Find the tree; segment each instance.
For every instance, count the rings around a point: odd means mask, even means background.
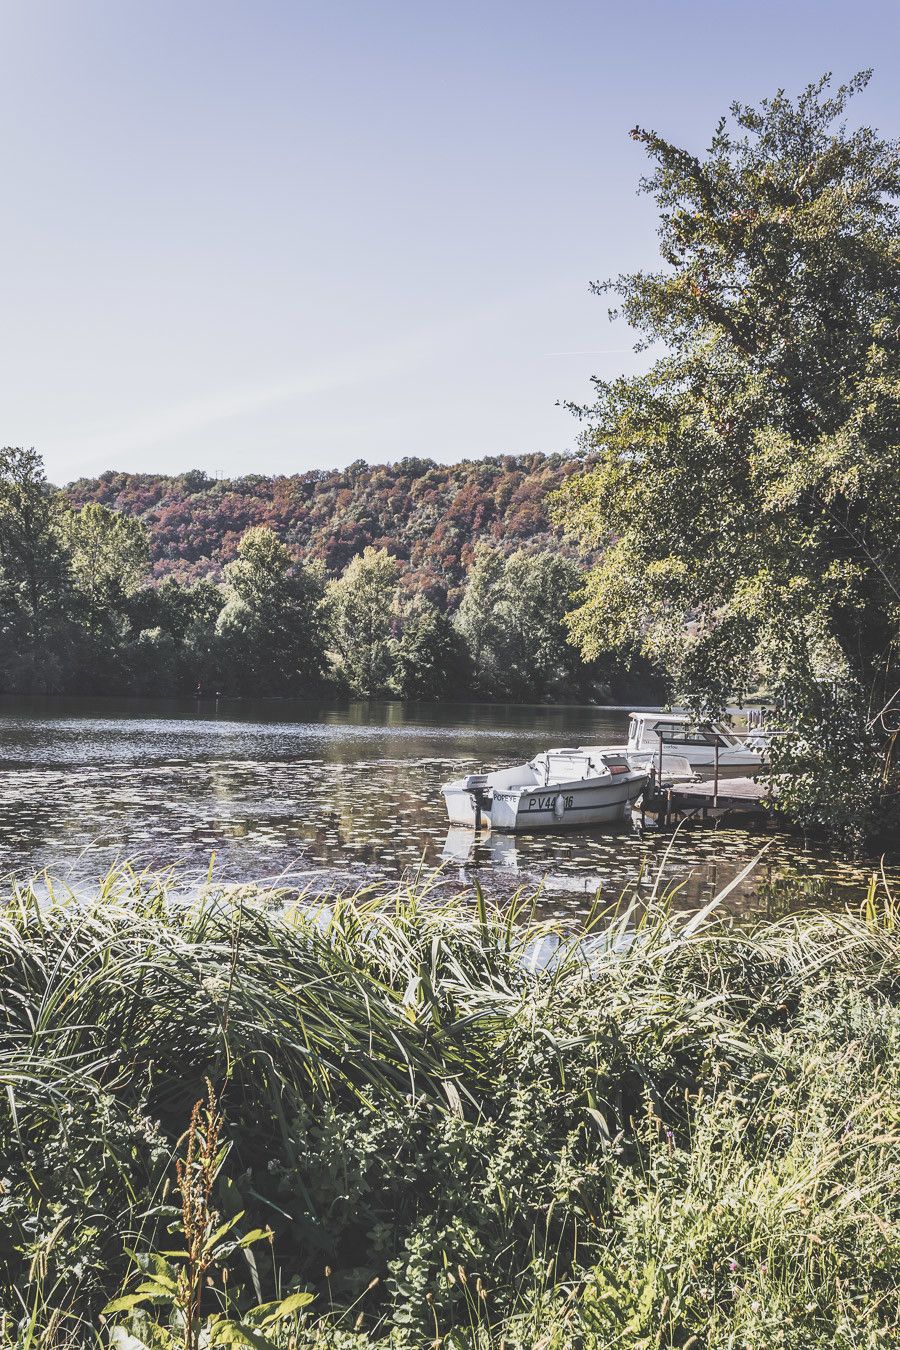
[[[213,631],[225,601],[221,588],[208,578],[203,578],[190,585],[183,585],[171,577],[166,577],[158,587],[141,595],[153,600],[152,621],[141,625],[151,627],[156,623],[171,632],[178,643],[190,642],[192,633],[197,629]]]
[[[569,643],[564,619],[580,577],[580,570],[573,561],[555,553],[518,551],[505,559],[500,552],[483,546],[478,550],[456,618],[456,627],[467,643],[477,686],[484,696],[530,700],[553,695],[569,698],[586,694],[590,680],[576,649]]]
[[[130,684],[132,692],[141,695],[170,695],[178,689],[181,655],[171,632],[159,627],[141,629],[125,651],[125,662],[130,671]]]
[[[339,578],[329,584],[327,594],[331,640],[337,656],[340,672],[352,690],[367,698],[384,692],[390,687],[394,671],[396,641],[392,632],[397,602],[397,564],[385,549],[376,549],[370,546],[350,561]]]
[[[149,548],[147,531],[142,522],[97,503],[88,503],[78,511],[69,510],[60,514],[57,525],[59,537],[68,557],[74,588],[82,602],[88,627],[94,631],[103,630],[113,617],[122,613],[127,600],[135,594],[146,578],[149,567]]]
[[[572,560],[550,552],[531,554],[520,550],[506,560],[504,572],[505,602],[501,611],[506,621],[505,663],[508,674],[508,686],[512,694],[525,700],[552,695],[572,699],[584,688],[586,675],[578,653],[568,639],[565,616],[580,580],[580,569]]]
[[[455,626],[467,646],[476,690],[489,697],[504,693],[506,688],[503,652],[507,624],[503,609],[505,598],[505,564],[502,552],[486,545],[478,545],[461,602],[455,616]]]
[[[423,596],[415,596],[403,613],[401,634],[395,650],[393,688],[401,699],[416,700],[439,700],[465,697],[472,683],[465,644],[449,617]]]
[[[296,695],[310,692],[320,687],[324,670],[323,579],[319,570],[296,563],[271,529],[259,525],[245,532],[238,547],[238,558],[225,567],[225,604],[216,622],[221,654],[221,675],[224,686],[242,695]]]
[[[41,458],[34,450],[8,446],[0,451],[0,612],[4,641],[0,668],[7,688],[49,691],[61,685],[68,664],[66,648],[69,636],[66,620],[66,601],[69,584],[69,566],[55,530],[60,509],[56,495],[46,478]]]
[[[557,502],[558,520],[585,545],[605,550],[586,580],[571,618],[572,633],[588,657],[605,647],[633,644],[667,665],[679,693],[713,709],[763,679],[779,691],[782,715],[796,719],[826,678],[857,689],[867,730],[858,753],[884,813],[896,799],[896,783],[882,782],[869,752],[890,737],[878,728],[878,708],[899,681],[896,665],[900,612],[900,246],[900,149],[868,128],[850,132],[842,120],[850,100],[869,80],[863,73],[832,93],[826,77],[791,101],[782,91],[756,108],[735,104],[700,157],[652,132],[634,129],[655,166],[642,186],[659,205],[662,271],[622,276],[596,290],[612,290],[644,347],[661,344],[663,352],[643,376],[595,382],[596,401],[580,412],[586,422],[585,447],[597,456],[594,467],[566,482]],[[781,745],[782,765],[798,753],[808,765],[839,750],[789,737]]]
[[[226,601],[221,588],[206,577],[187,587],[168,576],[159,586],[145,586],[129,598],[128,613],[133,639],[125,646],[124,657],[128,685],[134,692],[191,693],[198,687],[214,689],[219,683],[217,620]]]

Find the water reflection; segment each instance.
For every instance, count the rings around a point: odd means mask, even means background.
[[[444,867],[448,886],[477,877],[495,895],[541,886],[544,906],[552,912],[587,909],[597,892],[610,901],[641,873],[645,886],[662,866],[664,881],[681,886],[679,902],[696,906],[734,877],[759,848],[760,837],[738,829],[698,830],[680,836],[666,857],[669,839],[617,826],[525,836],[480,835],[448,829],[439,784],[472,769],[516,762],[551,744],[619,741],[625,732],[628,710],[355,703],[341,706],[186,704],[0,700],[0,871],[26,873],[42,867],[77,882],[91,881],[115,861],[130,858],[153,868],[177,862],[202,870],[215,852],[217,873],[227,880],[259,880],[287,874],[301,881],[320,878],[346,886],[402,874],[421,865]],[[732,896],[735,907],[774,912],[796,902],[799,880],[820,903],[857,903],[873,860],[854,861],[775,832],[765,862]]]
[[[494,892],[508,893],[540,883],[542,911],[549,913],[588,912],[596,902],[613,905],[627,887],[647,896],[653,890],[667,893],[674,906],[695,910],[728,884],[765,845],[765,853],[750,876],[736,888],[724,906],[732,912],[776,916],[811,904],[833,907],[858,906],[872,869],[881,863],[875,858],[850,860],[818,846],[805,845],[790,834],[771,830],[749,832],[742,828],[696,828],[679,832],[673,843],[670,835],[642,834],[636,824],[566,833],[508,836],[451,827],[445,837],[441,860],[461,884],[476,878]],[[897,861],[886,867],[888,882],[900,880]]]

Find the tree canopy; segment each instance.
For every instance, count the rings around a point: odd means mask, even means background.
[[[573,455],[532,453],[471,459],[449,466],[427,458],[405,457],[393,463],[368,465],[362,459],[344,468],[274,476],[252,474],[214,481],[198,470],[174,476],[113,472],[72,483],[64,491],[72,506],[95,502],[140,519],[148,529],[154,577],[172,575],[185,582],[211,574],[218,580],[247,528],[263,524],[274,530],[296,558],[323,563],[328,576],[335,576],[366,547],[385,548],[402,564],[404,591],[424,594],[441,608],[457,605],[476,544],[483,541],[510,553],[519,548],[563,547],[549,520],[548,497],[580,463]]]
[[[149,550],[147,532],[142,522],[96,503],[88,503],[78,511],[67,510],[60,512],[58,529],[61,542],[66,551],[74,584],[84,598],[91,625],[100,627],[110,612],[121,608],[127,598],[133,595],[146,580],[149,568]]]
[[[483,697],[500,697],[530,701],[538,700],[548,693],[571,699],[585,692],[587,674],[568,639],[563,620],[581,576],[578,566],[569,559],[550,552],[528,554],[519,550],[507,558],[499,551],[482,545],[477,551],[455,622],[472,656],[474,685]]]
[[[293,540],[290,526],[245,527],[229,543],[230,561],[187,583],[170,572],[160,579],[147,564],[154,547],[144,513],[138,516],[93,499],[77,508],[47,482],[39,454],[18,448],[0,455],[0,691],[307,696],[321,692],[406,699],[565,699],[604,697],[621,678],[646,690],[646,671],[627,669],[621,661],[598,681],[567,641],[562,618],[579,573],[568,550],[492,549],[503,584],[493,589],[482,585],[485,564],[430,575],[385,548],[364,547],[326,584],[326,566]],[[361,462],[322,480],[350,482],[362,511],[368,479],[398,486],[392,508],[401,511],[406,500],[398,487],[408,479],[424,514],[408,522],[411,534],[424,536],[436,509],[428,483],[435,467],[429,461],[403,460],[388,470],[370,470]],[[533,494],[534,484],[518,460],[485,464],[483,487],[497,509],[511,507],[519,488]],[[201,501],[222,486],[194,471],[173,481]],[[475,648],[483,654],[475,616],[481,609],[492,644],[488,664],[476,680]],[[255,474],[240,482],[247,493],[270,491],[277,481]],[[371,513],[377,514],[382,488],[372,482]],[[467,623],[459,624],[456,615],[460,597],[466,595]],[[457,470],[442,467],[438,479],[445,488]],[[317,518],[315,501],[291,508]],[[456,466],[467,481],[478,466]],[[547,463],[536,456],[528,472]]]
[[[368,697],[384,693],[390,687],[394,666],[395,639],[392,629],[398,602],[397,585],[397,563],[386,550],[367,547],[362,554],[351,560],[341,577],[329,584],[327,594],[331,638],[339,660],[339,669],[350,687]]]
[[[595,383],[595,402],[580,410],[594,465],[565,484],[556,504],[559,522],[587,548],[603,549],[570,616],[571,631],[585,655],[632,643],[666,664],[681,695],[712,708],[764,681],[798,720],[801,682],[811,691],[826,682],[856,688],[864,755],[895,684],[900,620],[900,255],[900,146],[867,127],[849,129],[845,118],[850,101],[869,81],[865,72],[833,91],[827,76],[792,99],[782,91],[756,108],[735,103],[701,156],[679,147],[652,130],[634,129],[654,165],[642,186],[658,206],[661,270],[621,276],[594,289],[618,297],[618,310],[655,358],[644,375]]]
[[[324,624],[322,610],[324,579],[319,570],[296,563],[278,537],[268,528],[256,527],[247,531],[239,544],[238,557],[225,568],[225,604],[217,618],[216,629],[222,645],[221,661],[228,686],[242,694],[297,695],[317,690],[324,676]]]

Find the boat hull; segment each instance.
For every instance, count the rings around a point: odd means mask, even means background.
[[[474,794],[454,785],[446,785],[442,790],[450,824],[475,829],[483,829],[490,828],[491,823],[489,810],[481,809],[480,818],[476,821],[476,804]]]
[[[456,784],[445,785],[443,792],[451,824],[507,832],[523,832],[616,823],[629,819],[635,802],[645,787],[648,774],[641,772],[630,772],[591,780],[535,786],[492,788],[490,805],[483,804],[477,823],[475,795]]]
[[[546,788],[532,788],[519,792],[500,791],[494,793],[491,811],[492,829],[515,832],[617,823],[630,818],[632,807],[646,784],[646,774],[627,773],[596,782],[580,782],[552,785]]]
[[[718,763],[720,768],[737,767],[758,769],[766,766],[768,761],[762,753],[742,747],[726,747],[719,750]],[[678,753],[686,758],[692,767],[713,767],[716,762],[715,748],[711,746],[691,746],[689,747],[678,747]]]

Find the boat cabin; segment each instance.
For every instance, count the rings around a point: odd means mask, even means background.
[[[685,714],[652,712],[648,713],[631,712],[627,747],[629,752],[655,751],[661,743],[666,750],[681,751],[702,746],[714,749],[739,748],[744,743],[720,722],[707,722],[699,723]]]
[[[768,759],[768,739],[765,733],[758,732],[748,736],[737,735],[722,721],[699,721],[684,713],[632,712],[630,720],[627,752],[633,761],[637,756],[659,756],[661,761],[673,756],[683,756],[692,767],[718,763],[725,767],[759,767]]]
[[[528,768],[535,772],[538,782],[544,785],[563,782],[574,782],[608,774],[616,775],[629,772],[629,765],[624,753],[590,747],[552,749],[542,753],[529,762]]]

